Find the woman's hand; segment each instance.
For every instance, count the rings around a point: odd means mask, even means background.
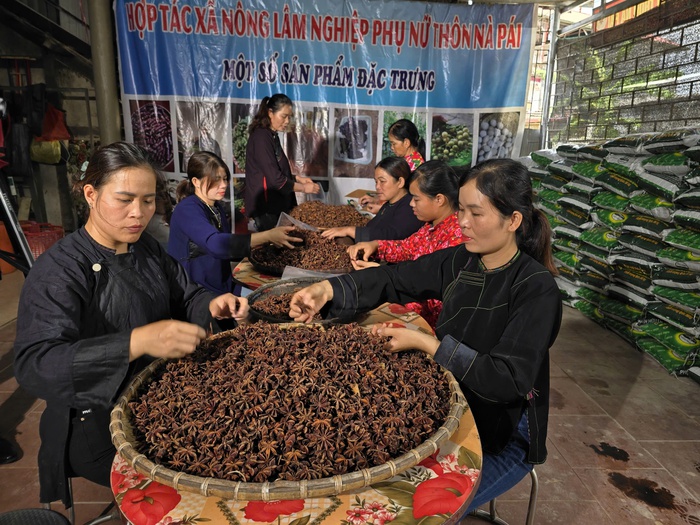
[[[348,237],[355,238],[355,226],[349,226],[347,227],[341,227],[329,228],[322,231],[321,236],[325,238],[332,239],[339,237]]]
[[[366,261],[359,259],[361,260],[351,260],[352,265],[355,270],[359,270],[374,267],[380,266],[380,264],[376,262]]]
[[[375,204],[380,201],[379,200],[376,196],[370,194],[366,194],[359,198],[359,203],[362,208],[366,207],[370,204]]]
[[[317,193],[321,190],[321,186],[316,183],[310,179],[307,179],[307,182],[303,182],[302,185],[304,188],[304,193]]]
[[[385,201],[381,201],[377,196],[365,195],[360,198],[359,203],[362,208],[376,215],[376,214],[383,205]]]
[[[210,302],[209,309],[212,316],[217,319],[232,318],[239,322],[247,319],[249,312],[249,308],[248,299],[241,297],[237,297],[230,293],[226,293],[215,298]]]
[[[385,349],[391,352],[396,352],[414,349],[421,351],[431,356],[434,356],[440,343],[436,337],[419,331],[406,328],[391,328],[388,323],[382,323],[374,326],[371,333],[392,338],[385,344]]]
[[[361,260],[368,261],[370,256],[376,252],[378,248],[378,241],[370,241],[368,242],[361,242],[349,247],[348,247],[347,251],[352,261],[358,260],[360,252],[362,254]]]
[[[333,290],[329,281],[325,280],[318,283],[315,283],[295,293],[292,298],[290,304],[290,310],[289,314],[291,318],[298,322],[309,322],[321,309],[325,304],[333,298]]]
[[[259,234],[265,236],[266,242],[269,242],[278,247],[294,248],[296,246],[291,243],[302,243],[303,239],[291,236],[290,237],[290,232],[294,230],[295,226],[280,226]]]
[[[193,352],[202,339],[206,338],[206,333],[204,329],[195,324],[174,320],[164,320],[145,325],[132,330],[130,339],[129,358],[132,361],[144,355],[148,355],[158,358],[180,358]]]

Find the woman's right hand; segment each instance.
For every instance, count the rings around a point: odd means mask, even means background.
[[[378,248],[378,244],[377,241],[370,241],[366,242],[361,242],[351,246],[346,249],[352,261],[360,259],[359,254],[362,253],[361,260],[368,261],[370,256],[376,252]]]
[[[303,187],[303,192],[307,194],[315,194],[319,193],[321,188],[319,184],[314,182],[309,179],[309,180],[302,183]]]
[[[384,201],[380,201],[376,203],[371,203],[366,206],[365,210],[375,215],[379,212],[384,203]]]
[[[383,205],[385,201],[382,201],[376,196],[365,195],[360,198],[359,203],[362,208],[376,215],[376,214]]]
[[[318,313],[325,304],[333,298],[333,290],[329,281],[325,280],[313,284],[295,293],[290,302],[290,309],[289,314],[291,318],[298,322],[308,322],[312,320],[316,313]]]
[[[268,235],[268,242],[269,242],[278,247],[294,248],[296,246],[291,243],[302,243],[303,239],[291,236],[290,232],[294,230],[295,226],[280,226],[264,232]]]
[[[380,264],[376,262],[360,260],[351,260],[351,263],[353,267],[353,269],[358,270],[374,267],[376,267],[380,266]]]
[[[145,325],[132,330],[130,339],[129,358],[132,361],[144,355],[148,355],[158,358],[180,358],[192,353],[200,342],[207,336],[204,329],[195,324],[174,320],[164,320]]]

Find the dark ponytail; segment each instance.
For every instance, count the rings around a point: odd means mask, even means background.
[[[493,205],[503,217],[508,218],[516,211],[520,212],[522,216],[522,222],[516,233],[516,239],[519,249],[532,257],[546,267],[554,276],[558,273],[553,261],[551,249],[551,228],[544,214],[533,205],[533,196],[531,182],[527,169],[523,164],[511,159],[492,159],[480,163],[464,173],[460,180],[460,187],[471,180],[475,180],[477,189],[490,200]]]
[[[393,136],[400,140],[408,139],[410,143],[420,154],[425,159],[425,140],[421,137],[415,124],[411,121],[407,119],[401,119],[391,124],[388,130],[388,134]]]
[[[258,128],[270,128],[271,122],[268,113],[269,110],[275,113],[280,110],[285,106],[293,107],[293,104],[290,98],[284,94],[278,93],[269,97],[265,96],[262,100],[255,115],[252,120],[249,126],[249,133],[251,133]]]
[[[442,161],[436,160],[432,160],[424,163],[414,170],[410,183],[415,182],[422,193],[434,199],[438,194],[442,194],[447,200],[452,210],[457,212],[458,206],[459,188],[457,175],[451,167]]]
[[[230,180],[230,171],[227,165],[219,156],[212,152],[206,151],[200,151],[193,154],[188,161],[187,168],[187,172],[188,178],[180,182],[176,189],[176,197],[178,202],[187,197],[195,193],[195,188],[192,179],[197,177],[202,183],[202,189],[205,194],[211,186],[219,181],[219,171],[223,169],[226,180]]]

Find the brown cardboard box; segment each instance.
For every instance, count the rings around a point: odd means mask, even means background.
[[[357,189],[345,195],[346,200],[347,204],[353,205],[358,208],[360,208],[359,202],[361,197],[368,195],[374,195],[374,192],[371,190]]]

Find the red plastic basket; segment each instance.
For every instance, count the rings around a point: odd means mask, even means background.
[[[57,241],[64,236],[64,231],[61,226],[45,223],[40,223],[33,221],[19,221],[34,259],[38,258],[44,252]]]

